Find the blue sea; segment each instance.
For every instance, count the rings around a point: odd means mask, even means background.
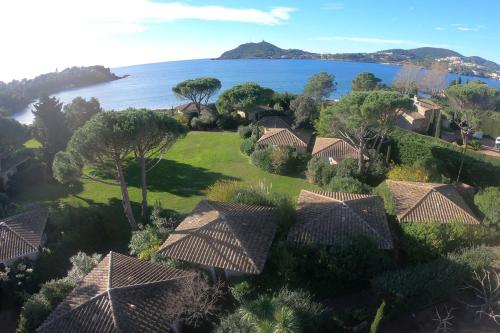
[[[198,60],[176,61],[112,68],[113,72],[120,76],[130,75],[123,79],[78,89],[61,92],[55,95],[64,103],[69,103],[73,98],[80,96],[86,98],[97,97],[105,110],[122,110],[129,107],[144,108],[170,108],[186,102],[177,98],[172,92],[172,87],[183,80],[206,76],[217,77],[222,83],[222,91],[243,82],[252,81],[280,92],[301,93],[309,77],[314,74],[323,71],[333,74],[337,83],[337,89],[329,98],[338,98],[349,93],[352,79],[361,72],[372,72],[386,84],[390,84],[401,67],[393,65],[322,60],[212,60]],[[28,124],[32,122],[31,107],[17,114],[14,117],[23,123]],[[481,79],[496,87],[500,87],[500,81]],[[455,79],[456,75],[449,74],[449,80]],[[477,78],[461,76],[464,80]],[[213,101],[218,97],[214,96]]]

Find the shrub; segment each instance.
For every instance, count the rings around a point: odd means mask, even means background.
[[[368,152],[369,161],[368,161],[364,178],[368,184],[373,185],[378,184],[385,179],[388,169],[383,155],[379,153],[374,149],[370,149]]]
[[[231,113],[229,114],[220,114],[216,122],[217,126],[222,129],[227,130],[231,130],[236,128],[243,120],[238,113]]]
[[[231,201],[235,194],[241,187],[240,183],[236,181],[230,180],[219,180],[210,186],[207,191],[207,199],[214,201],[229,202]]]
[[[378,195],[383,199],[384,205],[385,210],[388,215],[394,215],[395,213],[395,203],[394,198],[388,187],[386,182],[383,182],[377,186],[373,191],[374,194]]]
[[[132,232],[132,236],[129,244],[130,254],[137,255],[139,259],[144,260],[148,260],[151,258],[151,254],[159,249],[162,244],[164,239],[158,229],[151,225],[147,225],[141,230],[136,231]]]
[[[194,117],[191,119],[190,126],[191,128],[196,130],[200,130],[203,129],[204,125],[203,121],[198,117]]]
[[[470,141],[468,145],[473,149],[471,150],[478,151],[481,149],[481,145],[479,141],[477,140],[473,140],[471,141]]]
[[[480,242],[483,235],[481,227],[471,225],[467,225],[461,222],[454,222],[443,224],[432,222],[416,222],[412,223],[401,223],[401,233],[399,238],[401,253],[407,261],[413,263],[422,263],[457,250],[463,248],[469,247]]]
[[[252,163],[256,166],[263,170],[268,172],[272,172],[273,170],[273,165],[271,155],[272,149],[273,148],[270,147],[263,149],[258,148],[250,155]]]
[[[429,182],[431,178],[430,174],[429,174],[425,168],[420,166],[406,165],[399,165],[392,168],[387,175],[389,180],[401,181],[424,182]]]
[[[245,139],[249,138],[252,134],[252,129],[248,126],[244,126],[240,125],[239,127],[238,125],[238,132],[239,136],[243,139]]]
[[[495,258],[495,254],[490,248],[480,247],[465,250],[431,262],[410,267],[401,270],[384,272],[377,276],[372,281],[372,288],[380,295],[384,295],[389,297],[392,309],[403,310],[410,310],[430,305],[440,301],[444,300],[455,292],[461,285],[464,280],[472,270],[488,267]]]
[[[331,181],[325,189],[332,192],[341,192],[356,193],[365,194],[370,192],[370,189],[368,185],[362,183],[358,180],[354,178],[350,177],[343,177],[338,175],[333,177]]]
[[[290,168],[290,164],[292,163],[292,159],[291,154],[288,148],[284,147],[279,147],[272,149],[271,154],[272,172],[278,174],[285,174]]]
[[[253,291],[251,284],[247,281],[242,281],[229,288],[231,294],[236,301],[240,304],[244,302],[249,300],[249,298]]]
[[[332,178],[336,175],[337,170],[336,166],[326,163],[323,158],[319,157],[312,157],[307,164],[306,177],[309,182],[320,185],[320,186],[324,186],[330,183]]]
[[[86,253],[80,251],[75,255],[74,255],[69,259],[72,264],[72,268],[68,272],[66,279],[76,285],[80,281],[97,265],[102,258],[102,255],[95,253],[91,255],[87,255]]]
[[[253,138],[248,138],[244,140],[243,140],[241,144],[240,145],[240,151],[246,155],[250,155],[254,152],[255,148],[255,142]]]
[[[474,198],[474,202],[484,216],[484,224],[487,226],[494,227],[498,229],[500,228],[500,187],[489,187],[476,194]]]
[[[337,166],[337,171],[336,175],[340,177],[344,177],[359,178],[360,176],[359,172],[358,171],[358,161],[352,158],[346,158],[339,162]]]
[[[190,118],[186,115],[182,113],[176,113],[174,117],[177,121],[177,122],[186,127],[188,127],[190,123]]]

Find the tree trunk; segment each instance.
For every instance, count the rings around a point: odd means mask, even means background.
[[[127,218],[132,230],[137,230],[138,228],[134,218],[131,206],[129,195],[124,176],[122,162],[119,157],[115,157],[115,164],[117,171],[117,179],[120,184],[122,195],[122,200],[124,212]]]
[[[358,171],[360,175],[363,175],[364,173],[364,159],[365,143],[362,142],[358,151]]]
[[[146,168],[145,157],[142,155],[138,157],[141,171],[141,181],[142,195],[141,214],[143,222],[147,223],[149,215],[148,211],[147,192],[147,187]]]
[[[464,130],[461,129],[460,132],[461,132],[462,142],[463,147],[460,165],[458,172],[456,181],[457,183],[460,181],[460,177],[462,172],[465,156],[467,148],[467,135]]]
[[[386,136],[385,133],[381,135],[376,149],[377,153],[380,153],[381,148]]]

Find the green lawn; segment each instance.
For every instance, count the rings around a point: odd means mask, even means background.
[[[178,141],[154,169],[148,173],[149,191],[149,200],[151,205],[156,199],[161,201],[163,208],[174,210],[180,213],[188,213],[205,196],[207,187],[220,179],[234,179],[247,184],[257,184],[261,181],[270,186],[273,191],[284,192],[296,197],[302,188],[312,189],[317,188],[302,178],[274,175],[261,170],[251,164],[249,158],[239,151],[240,139],[237,133],[231,132],[190,132],[186,137]],[[74,190],[69,194],[66,188],[57,184],[45,184],[31,188],[27,193],[16,198],[17,201],[26,202],[34,201],[47,202],[58,200],[77,206],[85,206],[91,204],[107,204],[121,198],[119,186],[86,179],[82,183],[83,188]],[[138,209],[140,201],[139,174],[137,167],[134,162],[127,172],[127,181],[134,208]]]

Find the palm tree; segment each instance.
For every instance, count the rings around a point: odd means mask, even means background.
[[[242,306],[239,311],[242,319],[252,326],[256,333],[300,333],[301,330],[298,318],[294,310],[286,306],[278,304],[275,299],[271,298],[268,296],[261,296],[260,298],[252,302],[250,302]]]

